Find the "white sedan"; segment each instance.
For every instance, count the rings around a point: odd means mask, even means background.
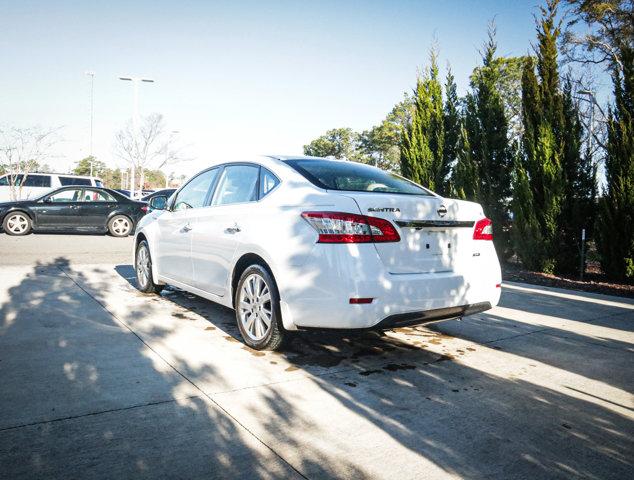
[[[245,342],[254,349],[279,349],[288,331],[307,329],[384,329],[458,317],[481,312],[497,304],[500,296],[501,271],[492,240],[492,226],[477,203],[446,199],[399,176],[371,166],[351,162],[307,157],[261,157],[254,161],[228,163],[211,167],[194,176],[171,197],[165,210],[152,212],[139,221],[135,237],[134,259],[139,290],[157,294],[167,283],[235,310],[237,323]]]

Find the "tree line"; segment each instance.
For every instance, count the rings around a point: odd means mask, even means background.
[[[581,243],[587,238],[595,241],[605,275],[618,280],[634,281],[634,38],[634,16],[632,0],[566,0],[567,23],[562,20],[560,0],[547,0],[535,16],[536,34],[532,53],[521,57],[498,56],[494,24],[481,51],[481,63],[471,73],[468,92],[460,98],[450,67],[441,79],[436,48],[432,48],[428,62],[416,80],[415,88],[375,128],[359,133],[347,128],[332,129],[303,147],[305,154],[340,158],[372,164],[398,173],[445,196],[479,202],[493,222],[495,247],[503,259],[517,256],[526,268],[547,273],[572,274],[579,270],[582,259]],[[601,65],[610,75],[614,92],[602,125],[593,129],[592,121],[582,122],[588,109],[584,101],[597,102],[592,92],[584,91],[580,77],[588,65]],[[597,174],[599,160],[604,162],[605,185],[599,186]],[[561,63],[580,67],[564,71]]]

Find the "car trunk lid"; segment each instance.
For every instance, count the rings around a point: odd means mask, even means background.
[[[479,205],[469,202],[445,199],[435,196],[355,192],[345,195],[355,200],[362,214],[382,218],[395,224],[401,238],[401,242],[387,243],[376,243],[375,247],[381,260],[389,272],[395,274],[450,272],[454,270],[461,254],[469,251],[475,221],[483,216]]]

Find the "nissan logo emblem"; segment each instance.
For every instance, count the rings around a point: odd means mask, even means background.
[[[444,217],[447,213],[447,208],[443,205],[442,205],[438,208],[437,212],[438,214],[441,218]]]

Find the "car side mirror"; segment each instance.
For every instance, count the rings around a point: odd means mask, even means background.
[[[152,209],[155,210],[165,210],[167,205],[167,198],[164,196],[158,196],[151,199],[149,204]]]
[[[50,197],[48,197],[42,200],[44,201],[42,202],[47,203],[52,203],[52,198]]]

